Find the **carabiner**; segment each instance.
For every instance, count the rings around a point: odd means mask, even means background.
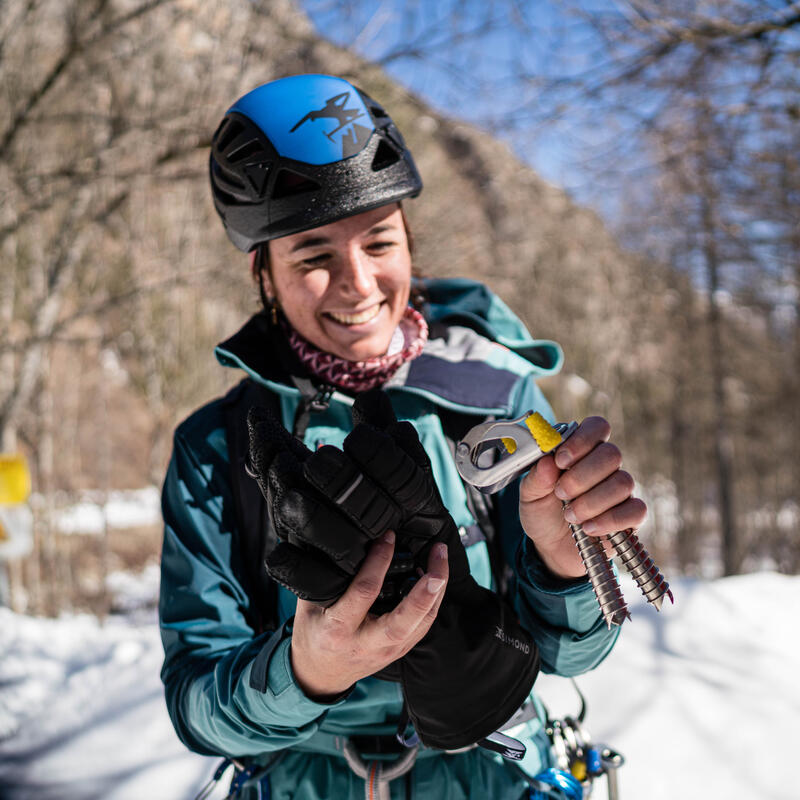
[[[472,428],[456,446],[455,461],[459,473],[464,480],[485,494],[493,494],[508,485],[547,453],[541,449],[524,422],[534,412],[529,412],[516,419],[486,422]],[[553,427],[561,436],[562,442],[578,428],[578,422],[556,423]]]

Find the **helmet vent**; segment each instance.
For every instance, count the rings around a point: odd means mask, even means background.
[[[242,131],[244,127],[242,123],[238,120],[230,118],[220,126],[217,132],[217,137],[216,145],[219,152],[224,152],[231,143]]]
[[[212,168],[216,176],[218,181],[222,182],[235,189],[243,190],[245,185],[236,174],[226,169],[215,159],[212,161]]]
[[[382,118],[384,119],[389,118],[389,116],[384,109],[374,104],[370,106],[370,111],[372,115],[376,120]]]
[[[376,150],[371,166],[372,171],[380,171],[394,164],[400,160],[400,156],[396,150],[383,139],[381,139]]]
[[[254,190],[260,199],[264,196],[272,164],[268,162],[260,162],[246,165],[245,164],[244,171]]]
[[[230,163],[238,163],[255,154],[263,154],[264,149],[258,139],[253,139],[237,148],[226,156]]]
[[[303,175],[288,169],[282,169],[277,175],[273,189],[272,198],[276,199],[293,196],[315,191],[321,188],[320,184]]]

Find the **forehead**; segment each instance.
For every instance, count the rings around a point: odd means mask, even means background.
[[[304,242],[324,240],[330,242],[340,241],[367,234],[375,228],[385,226],[403,228],[403,217],[398,203],[387,205],[305,231],[272,240],[270,244],[280,251],[292,250]]]

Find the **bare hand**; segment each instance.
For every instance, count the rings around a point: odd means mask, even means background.
[[[580,524],[588,535],[599,536],[621,530],[641,527],[648,509],[643,501],[632,496],[634,482],[630,474],[621,469],[622,457],[619,449],[609,442],[610,425],[603,417],[588,417],[556,451],[555,455],[548,455],[539,460],[520,484],[520,518],[527,535],[534,543],[541,558],[553,573],[562,577],[578,577],[586,573],[566,521]],[[569,505],[564,509],[561,501],[566,501]]]
[[[445,591],[448,575],[447,547],[443,544],[434,544],[428,562],[428,573],[419,579],[414,587],[395,609],[377,618],[368,611],[377,598],[394,552],[394,534],[389,532],[373,543],[363,564],[345,593],[328,609],[298,598],[291,644],[291,661],[296,680],[309,698],[320,699],[342,693],[360,679],[374,674],[405,654],[424,637],[435,619]]]

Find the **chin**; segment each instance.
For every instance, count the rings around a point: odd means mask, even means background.
[[[385,355],[388,349],[390,339],[384,345],[379,342],[365,342],[354,345],[346,346],[337,349],[337,354],[349,361],[364,361]]]

